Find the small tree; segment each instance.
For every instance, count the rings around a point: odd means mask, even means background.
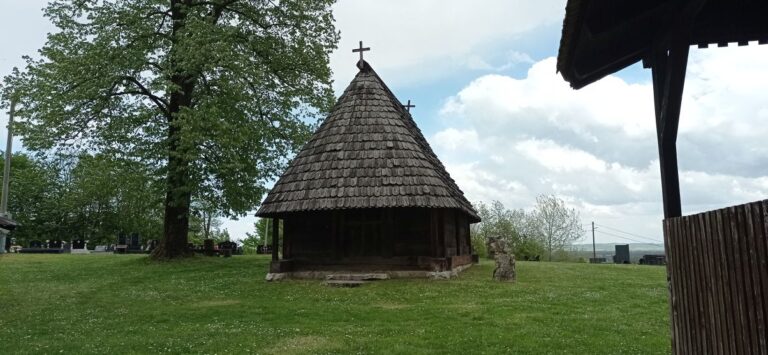
[[[553,250],[561,250],[567,245],[581,238],[584,233],[579,214],[575,209],[568,208],[563,200],[553,195],[540,195],[537,199],[537,204],[531,216],[531,230],[540,238],[545,241],[549,255],[548,259],[552,261],[552,254]]]
[[[274,219],[264,218],[259,218],[254,224],[254,229],[253,233],[246,233],[247,239],[252,239],[251,243],[255,245],[265,245],[263,244],[271,245],[272,241],[272,224],[274,221]],[[283,226],[284,225],[280,224],[278,233],[280,240],[282,240]]]
[[[489,257],[486,243],[490,237],[500,237],[505,239],[513,252],[514,254],[531,255],[539,255],[533,254],[537,249],[530,244],[539,242],[527,231],[530,229],[529,215],[522,209],[508,209],[499,201],[493,200],[490,205],[481,202],[476,203],[475,207],[482,221],[471,226],[472,242],[475,249],[478,254]]]

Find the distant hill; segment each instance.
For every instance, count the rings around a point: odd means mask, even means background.
[[[664,254],[664,248],[663,244],[645,243],[628,243],[630,252],[630,261],[633,263],[637,263],[642,256],[649,254],[654,255]],[[612,257],[615,253],[615,245],[623,245],[627,243],[597,243],[595,246],[595,250],[598,258],[605,258],[609,263],[612,259]],[[572,255],[587,259],[592,257],[592,243],[588,244],[576,244],[572,245]]]

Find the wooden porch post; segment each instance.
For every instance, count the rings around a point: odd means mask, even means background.
[[[272,222],[272,261],[275,262],[279,261],[279,252],[278,254],[279,246],[279,228],[280,220],[276,218],[273,218]]]
[[[655,53],[651,64],[653,81],[657,136],[661,176],[664,211],[664,218],[670,218],[682,216],[676,146],[676,141],[679,123],[679,118],[687,64],[689,48],[687,41],[673,41],[669,49],[663,48]]]

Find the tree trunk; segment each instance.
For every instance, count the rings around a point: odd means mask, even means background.
[[[203,211],[204,220],[205,226],[204,239],[210,239],[210,232],[212,220],[212,213],[209,213],[205,211]]]
[[[164,237],[160,244],[152,253],[152,257],[156,259],[169,259],[191,255],[191,252],[187,246],[188,242],[189,219],[191,196],[190,190],[187,186],[189,182],[188,173],[188,163],[182,159],[174,156],[177,151],[179,146],[175,145],[175,149],[170,150],[169,159],[168,183],[165,204],[164,227]],[[177,131],[172,128],[171,131]]]
[[[168,169],[165,205],[164,226],[164,237],[152,254],[153,259],[169,259],[187,256],[192,254],[188,247],[189,216],[190,212],[191,194],[189,163],[188,145],[183,144],[181,127],[184,117],[180,115],[181,109],[191,107],[194,88],[194,78],[176,65],[177,61],[174,57],[172,48],[170,52],[170,64],[172,71],[171,81],[178,89],[170,93],[168,109]],[[171,39],[172,47],[176,46],[178,33],[185,26],[186,14],[181,1],[171,0],[171,16],[173,21]]]

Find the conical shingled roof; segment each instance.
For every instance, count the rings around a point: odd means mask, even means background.
[[[464,211],[476,223],[480,218],[432,150],[411,116],[366,61],[357,63],[360,70],[342,95],[329,115],[291,163],[272,189],[256,214],[258,216],[272,216],[290,212],[320,210],[401,207],[454,208]]]

